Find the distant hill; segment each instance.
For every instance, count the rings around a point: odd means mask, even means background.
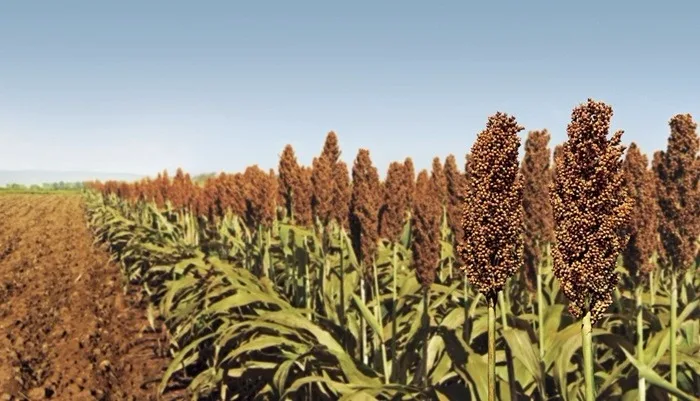
[[[70,182],[79,182],[95,180],[105,181],[106,180],[118,180],[131,181],[138,180],[146,175],[142,175],[123,173],[95,172],[83,171],[59,171],[37,170],[0,170],[0,186],[5,186],[9,184],[36,185],[40,185],[45,183]]]

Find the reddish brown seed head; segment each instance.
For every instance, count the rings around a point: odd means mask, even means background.
[[[360,149],[354,163],[352,173],[352,193],[350,205],[350,227],[352,243],[358,259],[363,262],[366,268],[371,269],[377,245],[378,235],[378,214],[381,201],[380,194],[380,184],[377,170],[372,164],[368,150]]]
[[[442,208],[439,202],[438,192],[435,186],[435,180],[428,178],[427,171],[423,170],[419,173],[416,183],[416,189],[414,211],[412,218],[412,241],[413,261],[418,279],[423,287],[427,288],[434,282],[440,255],[440,221],[442,213]]]
[[[658,212],[655,194],[654,178],[653,173],[648,167],[648,159],[639,149],[635,143],[630,143],[623,166],[628,193],[634,203],[628,227],[629,240],[623,254],[623,261],[631,276],[637,279],[646,278],[655,265],[650,260],[657,246],[657,216]]]
[[[383,200],[379,215],[379,236],[395,242],[401,234],[408,205],[406,201],[408,197],[406,193],[409,189],[406,184],[404,167],[402,163],[398,162],[392,162],[389,166],[386,178],[382,186]]]
[[[333,178],[332,163],[322,155],[322,156],[313,159],[312,166],[312,173],[311,178],[313,189],[312,206],[314,215],[325,225],[330,221],[332,215],[333,199]]]
[[[278,169],[279,181],[279,191],[280,205],[286,209],[286,213],[288,217],[293,213],[293,205],[296,192],[294,190],[299,179],[299,167],[295,153],[292,146],[288,144],[285,147],[280,157]]]
[[[547,130],[530,132],[525,143],[525,152],[521,167],[523,179],[524,245],[524,265],[527,284],[530,289],[534,289],[537,268],[543,257],[543,247],[553,239],[553,218],[551,205],[549,199],[549,189],[552,179],[552,171],[550,167],[550,150],[548,146],[550,136]]]
[[[405,185],[407,189],[406,194],[406,198],[405,202],[409,211],[413,210],[413,202],[415,191],[415,169],[414,164],[411,158],[407,157],[404,161],[403,165],[404,169],[404,179]]]
[[[347,229],[348,227],[349,210],[351,195],[351,188],[350,175],[346,163],[342,161],[338,161],[333,167],[333,190],[331,214],[331,218],[336,220],[341,226]]]
[[[554,265],[553,271],[561,284],[562,291],[570,300],[569,309],[578,319],[587,311],[591,312],[592,321],[596,321],[612,302],[612,292],[618,281],[615,271],[617,257],[627,244],[626,228],[633,203],[629,197],[624,183],[621,156],[625,148],[620,144],[622,131],[618,131],[608,139],[612,108],[604,103],[590,100],[573,110],[571,121],[567,129],[568,137],[557,160],[556,173],[550,194],[554,214],[556,245],[553,249]]]
[[[340,158],[341,153],[338,143],[337,135],[332,131],[327,135],[321,155],[313,160],[313,168],[311,177],[313,189],[313,195],[312,202],[314,215],[318,217],[324,225],[334,220],[343,226],[347,226],[351,192],[350,187],[350,177],[347,166]]]
[[[447,182],[443,168],[439,157],[434,157],[432,163],[432,169],[430,177],[433,183],[434,188],[437,192],[437,199],[441,207],[447,204],[448,199],[447,186]]]
[[[247,224],[252,228],[257,228],[257,225],[270,226],[275,216],[275,203],[277,191],[277,179],[272,169],[267,173],[261,169],[256,164],[247,168],[243,174],[243,178],[246,207],[246,212],[245,216]]]
[[[304,166],[300,166],[298,172],[297,180],[295,181],[293,193],[294,193],[294,201],[293,206],[295,223],[304,226],[309,226],[312,222],[312,183],[311,179],[312,175],[312,171],[310,167]]]
[[[698,156],[700,145],[700,138],[696,132],[697,125],[689,114],[680,114],[673,117],[669,123],[671,133],[668,139],[667,150],[654,155],[654,169],[656,174],[657,192],[657,199],[662,216],[659,227],[660,236],[666,258],[676,273],[680,275],[692,265],[697,254],[696,240],[700,234],[700,190],[699,186],[700,172],[700,160]]]
[[[454,238],[459,239],[463,237],[463,233],[461,223],[462,206],[465,197],[464,195],[466,188],[466,176],[461,172],[458,169],[454,155],[448,155],[445,162],[444,173],[446,181],[447,193],[447,211],[448,223],[454,235]]]
[[[518,151],[520,144],[518,134],[523,128],[517,124],[515,118],[504,113],[499,112],[489,118],[486,129],[479,134],[471,150],[468,174],[467,201],[463,204],[462,224],[464,232],[464,238],[458,248],[469,281],[491,301],[495,300],[497,293],[502,290],[508,277],[512,276],[520,265],[522,254],[522,181],[518,164]]]

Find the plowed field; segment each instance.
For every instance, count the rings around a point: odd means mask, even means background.
[[[125,296],[118,266],[110,260],[106,251],[95,246],[85,220],[81,197],[77,195],[20,195],[0,194],[0,400],[48,399],[59,400],[154,400],[159,378],[167,363],[161,352],[162,337],[150,330],[143,307],[134,295]]]

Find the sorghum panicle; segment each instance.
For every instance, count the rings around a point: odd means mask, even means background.
[[[424,288],[429,287],[434,281],[440,255],[440,222],[442,214],[442,208],[439,202],[438,190],[435,186],[435,180],[428,178],[428,171],[422,170],[417,177],[414,211],[412,218],[412,241],[413,261],[418,279]]]
[[[624,148],[620,143],[623,131],[618,131],[608,139],[612,108],[604,103],[589,99],[587,103],[578,106],[572,111],[571,123],[567,126],[568,137],[557,160],[556,175],[550,193],[555,222],[556,245],[553,250],[554,264],[553,272],[560,282],[563,291],[570,301],[569,311],[578,318],[590,310],[592,322],[596,321],[612,302],[612,292],[618,281],[615,271],[617,257],[627,244],[626,228],[633,203],[627,192],[624,181],[621,158]]]
[[[343,226],[347,226],[350,197],[350,177],[346,164],[340,160],[341,152],[338,145],[337,135],[332,130],[327,135],[321,155],[313,161],[312,179],[313,191],[312,201],[314,213],[325,225],[331,220],[335,220]]]
[[[486,129],[479,134],[471,150],[468,174],[467,200],[463,206],[462,222],[464,236],[458,250],[464,264],[461,268],[465,270],[469,280],[490,302],[494,303],[498,292],[502,290],[508,277],[512,276],[521,264],[522,252],[522,181],[518,164],[518,150],[521,144],[517,133],[524,128],[517,124],[515,118],[504,113],[499,112],[488,118]]]
[[[333,189],[333,185],[332,166],[330,160],[322,156],[313,159],[312,166],[312,173],[311,178],[313,189],[312,207],[314,215],[319,218],[323,225],[327,224],[331,217]]]
[[[404,169],[404,182],[407,189],[406,194],[405,192],[406,198],[405,203],[407,206],[407,210],[410,211],[413,209],[413,201],[415,193],[415,169],[412,158],[408,157],[404,161],[403,165]]]
[[[244,173],[244,188],[246,204],[246,221],[250,228],[257,228],[258,223],[268,227],[274,218],[275,214],[275,202],[277,191],[277,180],[272,169],[269,173],[266,173],[256,165],[247,168]]]
[[[286,209],[287,217],[292,214],[295,195],[294,190],[296,183],[299,179],[299,168],[295,154],[292,146],[288,144],[285,147],[280,157],[278,169],[279,181],[279,196],[281,203],[279,204]]]
[[[368,150],[360,149],[354,163],[352,173],[353,186],[350,207],[351,220],[350,225],[351,237],[354,249],[359,260],[363,262],[366,269],[371,270],[378,239],[378,213],[381,201],[380,194],[380,184],[377,170],[372,164]]]
[[[524,261],[526,283],[530,289],[534,289],[538,265],[543,257],[543,246],[553,240],[553,218],[551,204],[549,198],[549,189],[552,179],[550,164],[550,150],[548,146],[550,136],[547,130],[530,132],[525,143],[525,152],[521,167],[521,171],[523,178]]]
[[[404,168],[402,164],[398,162],[392,162],[389,166],[385,180],[382,185],[383,200],[379,215],[379,236],[393,241],[397,240],[402,230],[406,211],[408,207],[406,203],[408,189],[404,177]]]
[[[470,170],[469,166],[471,162],[471,154],[467,153],[465,156],[465,197],[467,193],[466,190],[469,180],[469,170]]]
[[[458,239],[462,238],[463,234],[461,223],[462,206],[464,201],[464,193],[466,185],[466,178],[464,174],[458,170],[455,155],[448,155],[445,161],[444,172],[447,185],[447,211],[448,223],[453,233],[454,238]]]
[[[351,191],[350,174],[346,163],[339,160],[333,165],[333,193],[332,200],[331,217],[337,221],[342,227],[348,228],[349,208],[351,196]]]
[[[696,133],[697,125],[690,114],[680,114],[673,117],[669,123],[671,131],[669,138],[666,152],[661,152],[654,157],[655,170],[657,177],[657,198],[662,215],[659,230],[666,257],[676,273],[681,274],[692,265],[697,254],[696,241],[700,233],[700,191],[699,187],[700,169],[700,162],[698,158],[698,153],[700,146],[700,139]]]
[[[297,178],[294,182],[293,192],[294,196],[293,208],[295,223],[306,227],[312,223],[312,183],[311,179],[312,175],[312,171],[310,167],[304,166],[299,166]]]
[[[431,173],[430,178],[437,193],[437,199],[441,207],[441,208],[447,204],[448,199],[447,182],[441,162],[439,157],[434,157],[432,163],[432,169]]]
[[[629,240],[623,254],[624,265],[629,271],[631,276],[636,279],[645,278],[655,266],[650,260],[656,247],[657,239],[657,206],[656,202],[653,172],[648,167],[648,159],[639,149],[635,143],[630,143],[623,166],[628,193],[634,203],[628,227]]]

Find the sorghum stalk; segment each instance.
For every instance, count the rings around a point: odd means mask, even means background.
[[[544,360],[544,300],[542,284],[542,267],[543,261],[539,261],[537,265],[536,286],[537,284],[537,303],[538,325],[539,349],[539,354],[541,362]]]
[[[488,401],[495,401],[496,387],[495,358],[495,299],[491,298],[487,298],[488,316]]]
[[[368,357],[369,349],[368,351],[367,333],[366,320],[360,317],[361,344],[360,350],[362,362],[367,365],[368,361]],[[360,298],[363,304],[366,303],[365,286],[364,278],[360,276]]]
[[[396,309],[398,300],[397,291],[397,276],[398,264],[396,244],[394,243],[392,259],[392,307],[391,311],[392,327],[391,349],[392,357],[392,380],[395,380],[395,375],[398,370],[398,358],[396,344],[397,346],[397,322],[396,318],[397,316]]]
[[[671,314],[670,319],[670,342],[671,362],[670,360],[671,368],[671,382],[675,387],[677,384],[677,333],[678,329],[677,314],[678,294],[677,281],[677,276],[674,270],[671,275],[671,306],[670,310]],[[671,401],[676,400],[676,396],[671,396]]]
[[[375,317],[377,321],[380,328],[383,328],[382,315],[381,317],[380,292],[376,263],[373,263],[373,273],[374,281],[375,301],[376,299],[375,308]],[[380,348],[381,354],[382,369],[383,371],[385,384],[389,384],[389,373],[387,365],[387,361],[386,350],[384,343],[383,343],[379,333],[375,333],[376,347]]]
[[[488,307],[489,361],[489,400],[495,399],[495,306],[499,292],[503,290],[506,280],[516,272],[522,255],[522,178],[518,166],[518,150],[520,143],[517,133],[523,129],[512,116],[499,112],[489,118],[486,129],[479,134],[472,148],[468,165],[466,200],[463,205],[462,223],[464,235],[463,240],[458,247],[469,280],[486,298]]]
[[[594,372],[592,346],[592,315],[589,309],[583,317],[582,334],[582,343],[584,362],[585,390],[586,401],[595,401],[594,382]]]
[[[540,368],[543,379],[545,373],[544,356],[545,352],[544,347],[544,300],[542,284],[543,277],[542,268],[544,261],[540,261],[537,265],[536,286],[537,284],[537,304],[538,326],[538,338],[539,344]],[[546,399],[547,395],[544,385],[544,379],[538,383],[541,400],[542,399]]]
[[[652,313],[654,312],[655,308],[655,295],[656,291],[655,278],[655,273],[656,272],[652,271],[649,278],[650,282],[650,306]]]
[[[463,336],[464,340],[467,344],[469,340],[468,336],[469,320],[470,313],[469,315],[468,294],[468,279],[465,273],[462,278],[463,278],[463,291],[464,313]]]
[[[304,289],[304,293],[305,307],[308,311],[308,317],[311,321],[313,314],[311,308],[311,294],[312,292],[310,287],[311,285],[309,273],[309,263],[308,256],[305,255],[303,265],[304,284],[303,282]]]
[[[429,306],[429,288],[424,287],[422,291],[423,297],[423,302],[422,325],[424,332],[424,336],[422,348],[422,367],[421,371],[422,375],[422,379],[421,384],[424,388],[428,386],[428,361],[429,321],[429,314],[428,310]]]
[[[640,364],[644,364],[644,351],[643,330],[644,326],[643,321],[643,312],[642,295],[643,287],[639,285],[636,289],[636,296],[637,318],[636,324],[637,332],[637,359]],[[638,392],[640,401],[645,401],[646,386],[645,379],[640,375],[638,382]]]
[[[339,226],[339,250],[340,288],[340,322],[342,327],[346,327],[345,295],[345,286],[344,257],[344,247],[349,245],[347,244],[345,232],[343,228]],[[343,347],[347,349],[348,346],[346,337],[347,336],[343,335]]]
[[[516,380],[513,363],[512,362],[512,354],[508,344],[505,344],[505,349],[507,366],[508,376],[508,382],[510,390],[511,400],[517,400]],[[499,292],[499,300],[501,311],[502,330],[504,331],[508,328],[507,317],[507,312],[510,308],[510,301],[506,299],[507,290]]]

